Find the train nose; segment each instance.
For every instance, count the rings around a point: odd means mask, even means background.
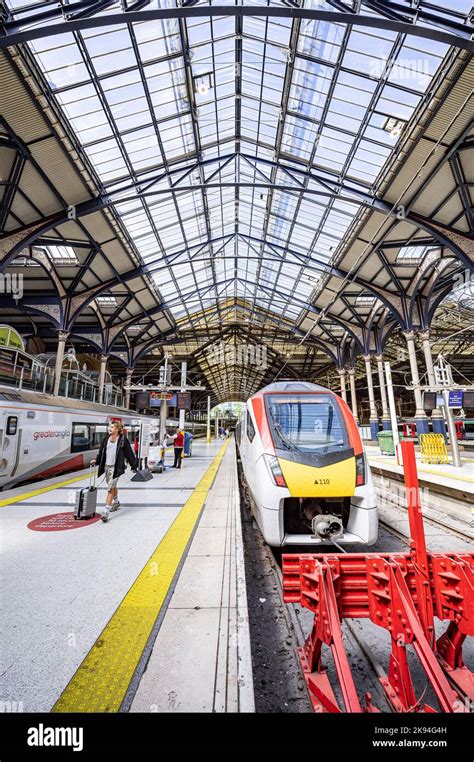
[[[288,460],[281,457],[278,458],[280,469],[292,497],[349,497],[354,495],[356,484],[356,470],[355,459],[353,456],[332,464],[318,467],[314,465],[309,465]]]

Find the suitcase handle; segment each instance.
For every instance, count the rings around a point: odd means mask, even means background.
[[[90,466],[89,475],[89,488],[91,488],[95,489],[96,485],[96,477],[97,475],[96,464],[95,462],[91,462]]]

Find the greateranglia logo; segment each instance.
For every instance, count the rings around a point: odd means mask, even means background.
[[[72,747],[74,751],[83,751],[83,728],[79,728],[45,727],[42,723],[37,727],[30,727],[28,730],[28,737],[27,742],[29,746],[40,747],[64,746]]]
[[[36,431],[32,434],[35,441],[39,439],[50,438],[58,438],[64,439],[65,437],[69,437],[71,432],[67,429],[62,430],[56,430]]]

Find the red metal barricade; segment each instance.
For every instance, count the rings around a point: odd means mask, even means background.
[[[284,600],[289,603],[297,603],[314,612],[313,628],[304,645],[299,651],[305,677],[314,709],[319,712],[341,712],[321,658],[323,644],[331,650],[344,707],[347,712],[379,711],[372,703],[370,694],[366,694],[363,707],[360,701],[343,642],[341,623],[343,619],[368,618],[375,624],[389,631],[391,638],[391,652],[388,673],[378,678],[389,703],[396,712],[422,711],[467,712],[468,701],[474,702],[474,674],[463,664],[462,648],[466,635],[474,635],[474,553],[431,553],[427,551],[420,503],[414,446],[412,442],[401,442],[411,539],[409,553],[327,554],[283,554],[283,576]],[[406,652],[407,645],[412,646],[437,699],[439,710],[427,704],[420,706],[416,696]],[[450,621],[447,630],[436,640],[434,618]]]

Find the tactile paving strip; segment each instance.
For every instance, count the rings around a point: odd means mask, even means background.
[[[52,712],[115,712],[119,710],[158,615],[171,585],[183,554],[228,445],[227,439],[162,540],[72,678],[53,708]]]

